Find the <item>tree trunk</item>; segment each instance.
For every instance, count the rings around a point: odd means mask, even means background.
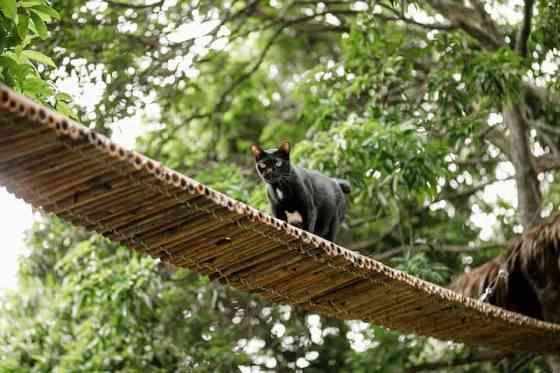
[[[504,120],[510,132],[511,148],[510,158],[515,170],[515,177],[517,188],[517,195],[519,216],[524,229],[526,230],[540,222],[541,196],[539,183],[532,154],[529,146],[528,127],[525,119],[520,108],[522,104],[521,102],[517,104],[508,104],[504,106],[503,113]],[[560,356],[556,355],[549,355],[545,358],[547,363],[553,373],[560,373]],[[545,321],[554,322],[550,317],[545,317]],[[541,306],[546,306],[541,301]]]
[[[528,135],[528,127],[525,119],[522,114],[520,107],[521,103],[516,104],[508,104],[504,105],[503,114],[504,120],[510,132],[511,148],[510,158],[515,170],[515,178],[517,189],[518,210],[522,227],[526,230],[540,222],[541,195],[536,171],[534,165],[533,157],[530,149]]]

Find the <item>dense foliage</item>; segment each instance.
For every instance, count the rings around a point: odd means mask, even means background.
[[[127,120],[148,129],[137,141],[137,148],[173,168],[266,211],[264,189],[255,176],[249,147],[254,141],[272,147],[285,138],[293,141],[295,162],[352,181],[351,208],[339,242],[432,282],[445,285],[455,274],[497,255],[509,239],[558,208],[560,193],[554,182],[560,162],[558,145],[560,133],[558,57],[560,7],[549,1],[340,1],[54,0],[1,0],[0,5],[0,81],[106,133],[133,132],[135,128],[119,126]],[[378,327],[308,315],[286,306],[273,305],[182,270],[171,274],[164,266],[50,217],[36,223],[28,238],[30,254],[21,261],[19,290],[3,298],[0,334],[0,371],[143,371],[230,372],[240,367],[260,367],[261,371],[350,372],[394,371],[438,361],[460,366],[457,371],[498,371],[517,362],[490,355],[485,363],[476,349],[393,333]],[[536,372],[545,368],[541,359],[534,359],[527,367]],[[63,91],[76,86],[72,98]]]

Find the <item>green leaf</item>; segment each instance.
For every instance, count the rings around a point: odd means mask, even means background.
[[[74,117],[72,109],[68,105],[68,104],[62,101],[57,101],[56,105],[56,109],[59,113],[69,117]]]
[[[21,47],[25,49],[30,43],[32,39],[32,36],[28,34],[21,43]],[[29,26],[28,28],[28,33],[29,31]],[[29,24],[29,21],[28,22]]]
[[[68,94],[63,92],[60,92],[56,94],[56,100],[59,101],[68,102],[72,101],[72,96]]]
[[[60,16],[58,12],[52,8],[44,5],[39,5],[41,6],[35,6],[31,8],[30,7],[30,11],[35,13],[44,21],[48,23],[51,22],[52,18],[56,19],[60,19]]]
[[[16,0],[1,0],[0,3],[0,8],[6,17],[13,20],[16,24],[17,22],[17,11]]]
[[[48,36],[48,30],[44,21],[34,12],[33,12],[31,13],[30,14],[31,18],[35,27],[35,30],[41,39],[45,40]]]
[[[52,87],[49,84],[38,77],[29,77],[25,79],[22,85],[22,90],[27,93],[32,94],[36,97],[42,96],[47,97],[52,95],[53,93]]]
[[[18,69],[18,63],[13,59],[7,56],[0,56],[0,67],[5,68],[3,69],[11,70],[12,72]]]
[[[21,55],[24,50],[23,46],[21,45],[17,45],[15,48],[14,53],[15,57],[22,63],[27,63],[28,61],[27,57],[21,58]]]
[[[0,66],[4,67],[4,69],[9,71],[9,73],[13,76],[15,80],[19,80],[23,82],[30,74],[33,75],[34,73],[34,68],[31,64],[27,64],[25,60],[28,59],[23,55],[22,58],[18,58],[18,56],[13,53],[8,53],[0,57]]]
[[[20,15],[18,24],[17,25],[17,30],[19,37],[24,41],[26,37],[28,32],[29,24],[29,17],[25,15]]]
[[[24,8],[29,8],[34,6],[43,5],[46,3],[42,0],[23,0],[25,1],[21,1],[20,6]]]
[[[40,52],[36,51],[28,50],[26,50],[21,53],[24,55],[28,58],[30,59],[38,62],[52,67],[56,67],[56,66],[53,60],[49,57]]]

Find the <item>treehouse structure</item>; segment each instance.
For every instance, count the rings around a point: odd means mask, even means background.
[[[5,88],[0,86],[0,183],[16,196],[47,213],[54,214],[74,224],[99,233],[112,240],[140,252],[195,272],[243,291],[255,294],[277,303],[294,305],[305,310],[347,320],[356,319],[378,324],[398,331],[489,347],[506,352],[560,353],[560,325],[540,321],[468,298],[391,268],[369,258],[286,224],[172,170],[136,152],[123,149],[106,138]],[[525,236],[526,244],[531,245],[531,236]],[[560,224],[558,219],[547,224]]]

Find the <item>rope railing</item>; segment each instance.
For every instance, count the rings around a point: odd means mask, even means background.
[[[237,201],[136,152],[124,149],[103,136],[4,87],[0,87],[0,183],[16,196],[47,213],[55,214],[71,223],[99,233],[132,249],[181,267],[187,267],[199,274],[278,303],[295,305],[305,310],[347,320],[359,319],[402,332],[490,347],[506,352],[550,353],[560,351],[560,325],[543,322],[468,298],[391,268],[381,263],[275,219],[247,205]]]

